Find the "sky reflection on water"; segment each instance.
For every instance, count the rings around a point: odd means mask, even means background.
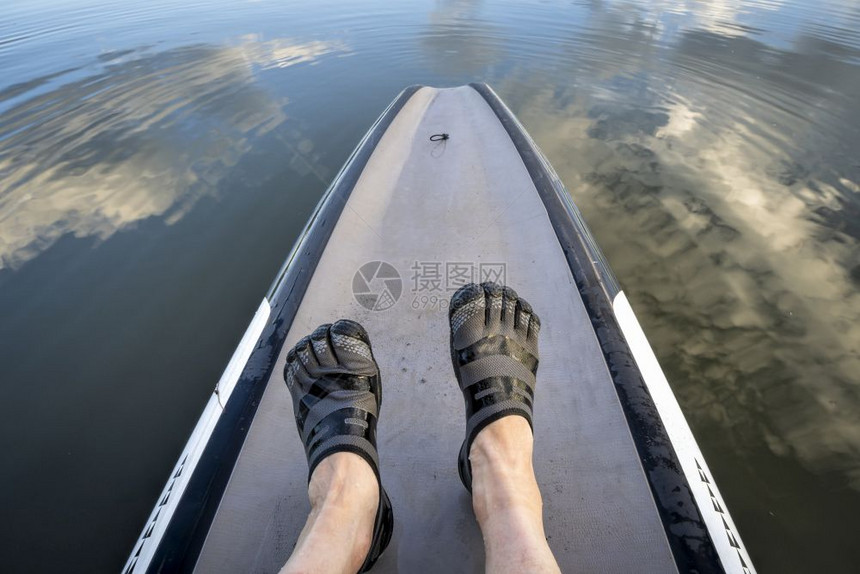
[[[118,230],[148,217],[161,217],[168,223],[177,221],[232,168],[255,140],[286,120],[282,107],[288,98],[277,99],[254,85],[255,69],[283,68],[309,62],[343,47],[321,41],[298,43],[287,40],[259,41],[248,35],[231,47],[193,46],[162,52],[137,54],[126,52],[102,54],[101,59],[108,63],[101,74],[72,82],[6,110],[0,128],[0,172],[4,185],[0,201],[0,267],[18,267],[46,249],[66,233],[78,237],[95,236],[104,241]],[[22,91],[18,85],[6,89],[7,98]],[[37,78],[30,86],[43,83]]]
[[[240,4],[79,2],[72,5],[13,2],[0,28],[0,246],[0,379],[11,387],[0,424],[11,469],[0,485],[17,497],[4,506],[24,527],[3,543],[5,556],[50,545],[64,550],[83,571],[118,568],[232,348],[319,195],[368,126],[401,88],[409,84],[454,85],[478,80],[490,82],[520,118],[567,184],[627,292],[682,404],[760,571],[850,571],[860,558],[852,536],[860,526],[860,326],[860,166],[856,151],[860,142],[860,7],[840,0],[808,6],[799,2],[453,2],[285,4],[264,1]],[[13,571],[64,566],[48,553],[10,565]],[[58,528],[46,531],[27,517],[34,515]],[[36,479],[46,463],[54,476]]]

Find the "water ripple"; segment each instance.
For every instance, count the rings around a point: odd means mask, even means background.
[[[239,181],[276,182],[271,191],[232,208],[254,214],[262,234],[273,234],[302,212],[289,206],[273,214],[270,205],[316,196],[366,127],[401,88],[412,83],[447,85],[488,80],[516,112],[569,186],[637,310],[761,571],[850,571],[860,559],[853,535],[860,527],[860,223],[860,117],[860,8],[848,0],[805,3],[798,0],[604,0],[497,2],[454,0],[396,2],[208,2],[80,0],[76,3],[7,1],[0,23],[0,279],[9,281],[48,261],[64,237],[87,237],[114,243],[147,220],[178,225]],[[0,348],[42,345],[41,330],[20,328]],[[207,237],[237,238],[238,214],[229,227],[206,226]],[[77,264],[53,266],[50,284],[70,282]],[[48,404],[27,414],[34,428],[49,427]],[[174,289],[204,292],[211,286],[203,274]],[[50,299],[49,287],[35,281],[20,290]],[[136,365],[123,364],[103,374],[112,384]],[[119,519],[109,512],[98,535],[106,539]],[[42,405],[43,393],[15,384],[35,404]],[[138,468],[116,483],[133,484],[148,469]],[[78,517],[87,505],[53,505]],[[263,270],[247,284],[267,283],[272,270]],[[85,484],[85,468],[62,467]],[[13,465],[18,474],[36,471],[35,463]],[[215,258],[201,241],[196,256]],[[183,346],[165,332],[163,346]],[[164,451],[164,474],[176,453]],[[144,516],[129,518],[135,535]],[[39,381],[58,378],[34,369]],[[82,410],[91,397],[79,390]],[[146,323],[129,320],[130,333]],[[6,305],[3,326],[16,307]],[[176,255],[156,253],[164,264]],[[29,451],[9,453],[17,461]]]

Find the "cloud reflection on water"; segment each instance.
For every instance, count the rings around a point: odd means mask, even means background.
[[[696,432],[757,564],[774,571],[845,570],[858,561],[854,541],[860,497],[843,485],[858,487],[860,436],[858,387],[860,232],[857,96],[860,92],[860,14],[854,1],[834,0],[813,4],[789,0],[698,2],[607,0],[493,3],[476,0],[444,0],[427,4],[370,4],[352,12],[341,3],[225,5],[119,3],[73,22],[64,9],[43,16],[27,7],[31,29],[0,48],[22,82],[0,90],[0,270],[5,277],[26,277],[8,270],[26,264],[64,235],[135,238],[119,232],[149,217],[172,223],[199,206],[185,232],[193,235],[206,217],[198,199],[217,195],[234,176],[249,185],[229,186],[237,194],[266,185],[265,201],[290,206],[325,186],[306,186],[305,175],[326,182],[356,139],[398,89],[414,81],[444,85],[487,79],[516,111],[567,183],[624,285]],[[65,301],[73,311],[92,294],[56,299],[76,268],[58,271],[56,286],[23,281],[18,292],[34,291],[27,303]],[[164,332],[157,315],[127,323],[128,333],[160,333],[139,349],[145,353],[184,342]],[[245,212],[223,205],[219,242],[186,255],[204,267]],[[64,517],[92,511],[89,498],[73,486],[61,490],[79,503],[52,505]],[[298,209],[267,220],[284,242],[303,216]],[[43,323],[9,335],[40,353]],[[315,74],[279,74],[279,68],[323,60],[333,65]],[[187,42],[190,37],[225,45],[200,45],[156,52],[128,47]],[[207,283],[195,276],[152,300],[173,302],[189,286]],[[151,261],[168,261],[184,235],[154,250]],[[326,41],[264,40],[287,29]],[[60,537],[34,521],[31,540],[37,545]],[[33,403],[52,406],[29,378],[20,378]],[[26,414],[35,427],[50,429],[46,410]],[[266,283],[270,270],[255,253],[256,280]],[[100,53],[99,73],[90,72],[104,36],[106,45],[125,48]],[[73,483],[90,483],[85,471],[66,465]],[[289,170],[291,196],[278,195],[283,169]],[[343,37],[355,54],[347,63],[332,60],[348,50],[336,40]],[[80,331],[82,343],[93,344],[106,334]],[[254,292],[232,291],[230,310]],[[295,122],[285,122],[286,96],[292,97]],[[146,474],[140,466],[126,475],[125,486]],[[91,532],[116,533],[116,522],[95,528]],[[36,377],[66,389],[68,379]],[[95,353],[79,357],[81,364],[100,362]],[[81,390],[75,410],[93,398]],[[266,142],[265,158],[249,153]],[[56,272],[47,253],[43,272]],[[56,491],[35,498],[48,505]],[[210,309],[202,306],[197,316],[209,320]],[[99,558],[103,553],[86,552],[79,559]],[[53,48],[73,45],[75,54]],[[276,244],[268,255],[279,263]],[[230,351],[235,340],[219,339]],[[90,29],[99,42],[85,41]],[[158,451],[159,438],[146,445]]]
[[[702,428],[710,427],[734,444],[737,454],[754,457],[755,448],[769,448],[775,455],[792,457],[816,474],[838,473],[856,489],[860,489],[860,427],[855,419],[860,406],[860,294],[858,290],[858,166],[849,152],[860,144],[856,130],[855,106],[844,95],[846,86],[860,86],[860,69],[821,50],[821,39],[800,39],[798,46],[817,45],[819,50],[778,52],[753,40],[691,29],[664,47],[676,69],[653,74],[654,52],[636,49],[638,31],[617,24],[644,19],[611,11],[594,16],[603,25],[602,50],[619,56],[603,67],[587,89],[561,88],[528,71],[498,86],[504,97],[514,94],[516,112],[552,161],[585,214],[640,315],[688,415]],[[837,82],[839,89],[828,89],[827,82]],[[567,73],[583,75],[581,66]]]
[[[254,83],[254,71],[312,62],[329,53],[346,51],[342,44],[317,41],[304,43],[282,40],[264,41],[253,35],[226,47],[192,46],[162,52],[112,57],[102,73],[66,84],[8,109],[0,121],[0,268],[16,268],[41,253],[64,234],[105,239],[126,226],[155,215],[172,224],[186,214],[200,197],[213,194],[217,183],[251,147],[252,141],[285,121],[284,99],[277,99]]]

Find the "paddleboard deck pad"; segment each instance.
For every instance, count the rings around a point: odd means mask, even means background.
[[[547,539],[564,572],[754,572],[751,561],[699,448],[631,308],[562,182],[512,113],[486,84],[444,89],[416,86],[404,90],[375,122],[324,195],[231,359],[130,556],[123,572],[277,572],[289,556],[308,513],[306,461],[283,376],[286,351],[321,324],[348,317],[368,330],[381,373],[385,395],[378,427],[380,471],[395,512],[395,535],[373,572],[484,572],[483,541],[457,470],[457,455],[465,433],[463,400],[451,367],[447,301],[463,283],[490,280],[512,286],[541,316],[540,363],[534,406],[534,466],[543,497]]]

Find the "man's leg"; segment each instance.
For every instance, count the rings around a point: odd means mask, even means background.
[[[352,453],[340,452],[331,455],[320,462],[314,471],[308,489],[311,511],[291,557],[282,569],[280,574],[314,573],[318,572],[352,574],[358,571],[367,556],[370,547],[375,514],[379,505],[379,486],[373,471],[364,459]]]
[[[487,559],[486,570],[491,573],[514,572],[560,572],[546,540],[542,518],[542,501],[532,466],[533,437],[531,424],[536,382],[540,320],[529,304],[512,289],[491,283],[465,285],[453,295],[450,308],[451,350],[454,371],[465,400],[467,425],[466,438],[460,452],[459,469],[462,482],[472,493],[473,507],[483,535]]]
[[[545,538],[542,516],[542,499],[535,477],[532,464],[533,437],[531,429],[525,419],[519,416],[508,416],[491,423],[476,436],[470,451],[472,471],[472,497],[475,514],[483,535],[486,555],[486,571],[493,574],[508,573],[559,573],[559,568]]]
[[[370,569],[388,544],[393,528],[393,516],[390,501],[379,483],[376,423],[381,405],[381,379],[366,330],[354,321],[340,320],[333,324],[322,325],[288,352],[284,374],[292,399],[299,434],[307,453],[310,477],[308,489],[311,511],[290,558],[281,571],[288,573],[339,573],[352,574]]]

